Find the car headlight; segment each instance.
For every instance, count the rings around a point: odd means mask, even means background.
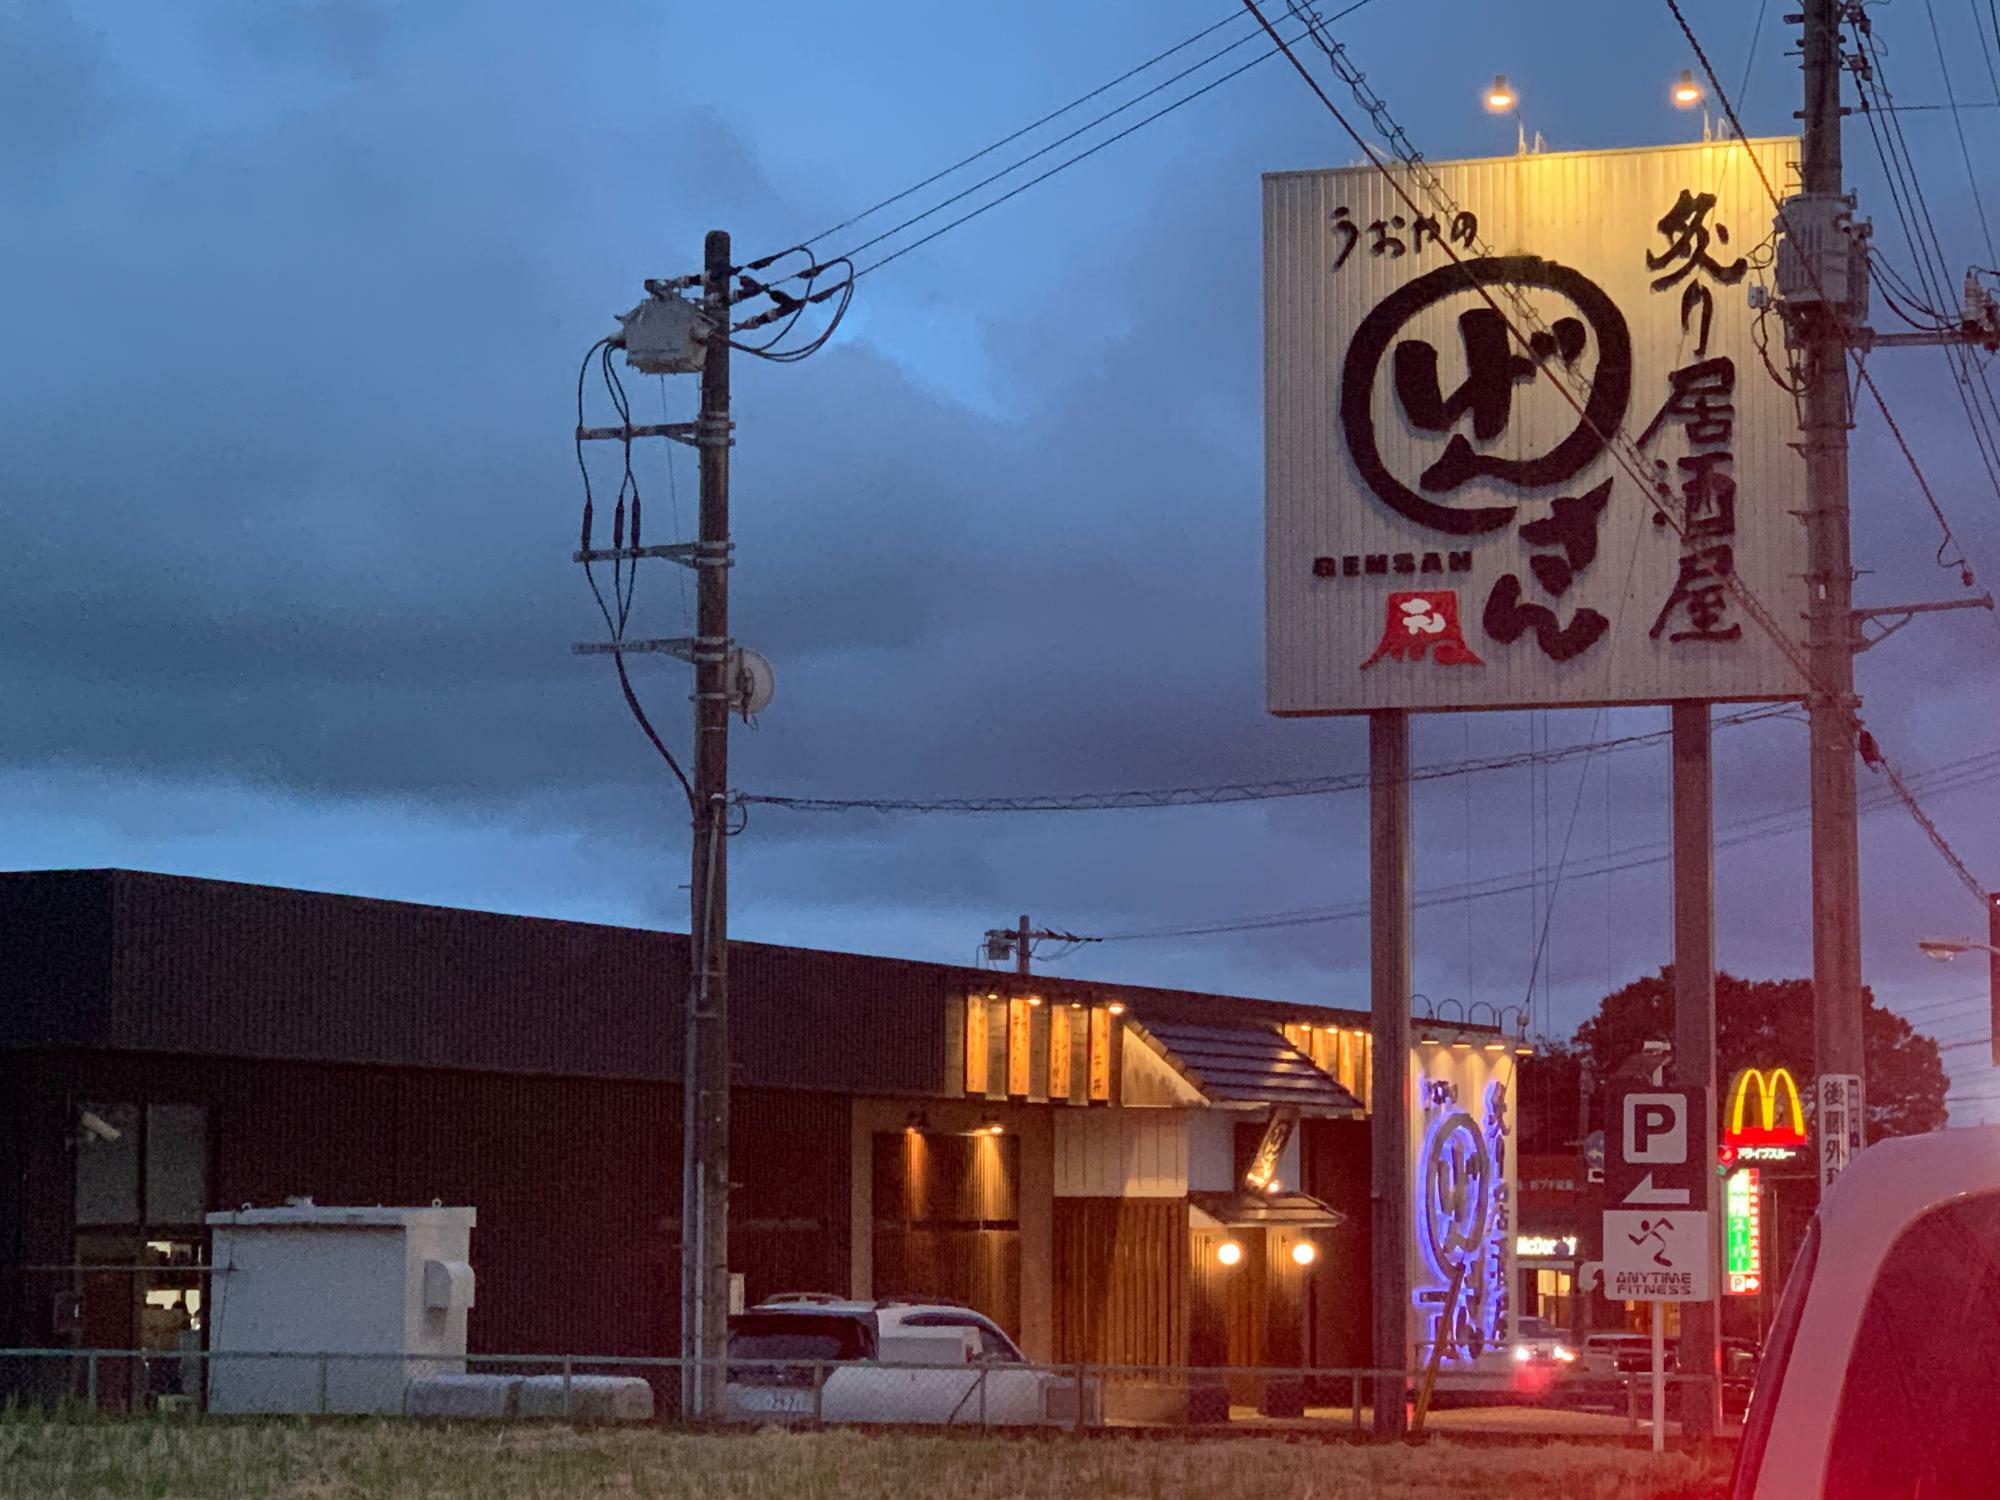
[[[1518,1362],[1528,1362],[1532,1357],[1532,1350],[1526,1345],[1516,1345],[1512,1351],[1512,1358]]]
[[[1564,1346],[1558,1345],[1553,1348],[1553,1358],[1558,1362],[1567,1364],[1576,1362],[1577,1356],[1576,1352]]]

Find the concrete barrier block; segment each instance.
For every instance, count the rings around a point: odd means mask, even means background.
[[[564,1378],[558,1374],[524,1378],[519,1385],[518,1412],[521,1417],[568,1418],[581,1421],[650,1421],[654,1415],[654,1397],[648,1382],[632,1377],[574,1375],[570,1378],[566,1408]]]
[[[471,1374],[418,1376],[407,1385],[405,1410],[413,1417],[465,1419],[504,1419],[517,1415],[521,1377],[509,1375]]]

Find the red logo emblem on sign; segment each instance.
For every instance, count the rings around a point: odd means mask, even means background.
[[[1417,662],[1428,656],[1434,664],[1449,666],[1485,664],[1472,652],[1463,635],[1456,590],[1430,590],[1392,593],[1387,597],[1384,631],[1379,645],[1361,665],[1363,671],[1385,658]]]

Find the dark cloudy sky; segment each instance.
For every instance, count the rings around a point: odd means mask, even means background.
[[[602,664],[568,654],[602,629],[573,564],[579,489],[568,438],[577,359],[648,277],[696,268],[704,229],[727,225],[745,255],[791,243],[928,174],[1228,13],[1227,0],[757,6],[716,29],[687,6],[468,4],[77,5],[21,0],[0,8],[0,252],[7,354],[0,440],[7,531],[0,780],[10,866],[125,865],[623,923],[684,924],[685,820]],[[1297,79],[1274,60],[868,279],[832,345],[796,368],[738,362],[736,633],[778,664],[778,702],[737,744],[737,786],[824,796],[1079,791],[1319,774],[1363,765],[1360,722],[1269,720],[1262,704],[1260,172],[1348,163],[1355,154]],[[1365,801],[1353,795],[1193,810],[975,818],[758,814],[735,847],[734,930],[743,937],[967,961],[982,929],[1016,916],[1103,934],[1341,905],[1365,894]],[[1400,1],[1364,6],[1338,32],[1429,156],[1509,151],[1513,128],[1477,107],[1482,80],[1504,70],[1553,149],[1688,140],[1700,123],[1665,106],[1665,83],[1692,60],[1662,3]],[[1417,793],[1419,888],[1548,867],[1628,864],[1665,836],[1665,751],[1651,747],[1557,768],[1433,782]],[[1719,886],[1721,962],[1759,977],[1808,972],[1802,729],[1789,718],[1719,732]],[[1923,620],[1859,664],[1868,722],[1906,771],[1943,767],[1992,747],[2000,626],[1969,612]],[[1977,1035],[1983,969],[1927,965],[1912,940],[1979,915],[1907,817],[1885,810],[1863,822],[1867,975],[1945,1041]],[[1214,937],[1106,943],[1064,961],[1078,974],[1352,1003],[1366,1000],[1365,923],[1349,919]],[[1600,995],[1668,957],[1667,872],[1656,862],[1557,889],[1537,1019],[1566,1032]],[[1873,363],[1985,586],[2000,580],[2000,516],[1939,353],[1882,353]],[[1548,883],[1420,914],[1418,980],[1426,994],[1516,1004],[1527,986]],[[1853,485],[1864,601],[1961,593],[1932,562],[1939,536],[1877,419],[1862,417]],[[1988,255],[1950,113],[1904,116],[1954,277]],[[1590,713],[1436,718],[1416,729],[1418,760],[1452,760],[1589,737]],[[1770,6],[1742,99],[1750,134],[1792,129],[1795,38]],[[1942,103],[1946,85],[1921,7],[1874,11],[1900,101]],[[1991,782],[1939,794],[1935,816],[1985,881],[2000,884]],[[1730,86],[1746,74],[1758,6],[1691,0],[1688,10]],[[1938,4],[1960,99],[1997,98],[1978,7]],[[692,514],[693,466],[644,454],[651,537]],[[1866,131],[1851,124],[1848,155],[1885,249],[1910,264]],[[1968,149],[1999,214],[2000,109],[1965,113]],[[680,580],[649,573],[635,628],[683,629]],[[680,670],[641,668],[661,721],[685,742]],[[642,414],[690,412],[692,384],[634,381]],[[2000,1092],[1976,1045],[1947,1052],[1960,1092]],[[1601,736],[1661,728],[1663,710],[1606,714]]]

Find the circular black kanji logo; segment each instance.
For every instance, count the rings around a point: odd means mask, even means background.
[[[1419,276],[1386,297],[1357,327],[1344,363],[1338,413],[1349,451],[1365,483],[1387,506],[1428,529],[1458,536],[1478,535],[1505,527],[1516,513],[1514,505],[1452,507],[1415,490],[1392,473],[1382,456],[1375,428],[1374,393],[1386,358],[1398,404],[1413,430],[1452,434],[1441,456],[1420,475],[1418,484],[1432,495],[1445,495],[1474,478],[1488,478],[1526,490],[1566,483],[1596,459],[1625,419],[1633,375],[1630,334],[1623,315],[1605,292],[1581,273],[1537,256],[1499,256],[1454,263]],[[1457,427],[1469,415],[1475,440],[1488,443],[1504,431],[1511,415],[1515,383],[1536,378],[1540,366],[1554,360],[1573,365],[1594,337],[1597,357],[1584,412],[1573,429],[1554,447],[1536,457],[1513,459],[1482,454]],[[1440,389],[1438,352],[1428,341],[1396,338],[1421,313],[1452,295],[1503,285],[1547,290],[1569,300],[1582,316],[1558,318],[1550,332],[1532,335],[1532,359],[1518,352],[1505,315],[1484,302],[1460,315],[1459,324],[1468,375],[1448,396]]]

